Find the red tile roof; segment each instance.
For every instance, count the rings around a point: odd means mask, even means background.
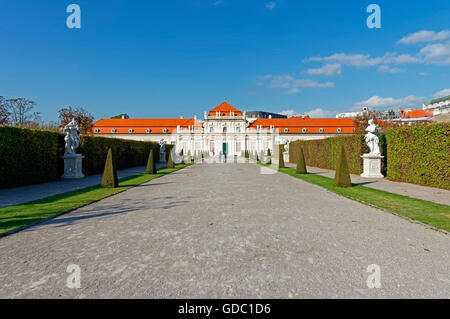
[[[242,116],[242,115],[241,111],[232,106],[228,103],[227,102],[223,102],[223,103],[213,109],[209,112],[209,116],[216,116],[216,112],[220,112],[221,116],[230,116],[230,112],[234,112],[234,115],[237,116]]]
[[[272,126],[279,130],[282,134],[287,127],[289,133],[302,133],[305,128],[307,133],[319,133],[321,128],[323,129],[323,133],[337,133],[337,129],[340,128],[342,133],[354,133],[355,123],[353,119],[315,118],[310,118],[307,116],[303,117],[293,117],[285,119],[267,119],[259,118],[250,125],[250,129],[256,129],[258,125],[262,125],[263,129],[268,129]]]
[[[149,128],[151,133],[163,133],[164,129],[167,129],[167,133],[171,133],[175,131],[178,125],[184,129],[188,129],[189,126],[193,126],[197,129],[201,129],[202,125],[194,119],[102,119],[94,123],[93,130],[98,129],[98,133],[103,134],[110,134],[112,129],[115,129],[117,134],[129,133],[129,129],[133,129],[133,133],[146,133]]]
[[[403,112],[401,118],[405,119],[410,118],[418,118],[429,117],[433,117],[433,114],[434,113],[423,110],[418,109],[414,110],[408,111]]]

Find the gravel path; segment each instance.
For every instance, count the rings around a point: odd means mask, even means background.
[[[174,298],[186,297],[205,298],[387,298],[450,298],[450,241],[448,236],[380,210],[368,207],[284,174],[260,174],[260,167],[253,164],[204,164],[191,166],[0,240],[0,297],[5,298],[111,298],[115,297]],[[81,270],[81,289],[66,288],[68,264],[78,264]],[[380,265],[381,272],[381,288],[368,289],[366,282],[368,276],[367,267],[372,264]]]
[[[40,199],[59,194],[99,184],[101,183],[102,178],[102,174],[96,174],[87,176],[81,179],[61,179],[57,181],[50,182],[34,185],[29,185],[5,189],[0,189],[0,208],[16,205]],[[122,178],[145,172],[146,166],[135,167],[126,169],[118,170],[118,178]],[[164,166],[166,166],[157,162],[156,166],[158,169]]]

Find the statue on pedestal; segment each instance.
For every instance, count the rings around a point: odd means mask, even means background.
[[[163,138],[160,142],[160,157],[159,162],[165,163],[166,161],[165,146],[166,142]]]
[[[61,178],[70,179],[77,179],[85,177],[82,171],[82,159],[85,157],[75,152],[80,145],[80,139],[78,134],[80,133],[79,128],[74,118],[64,127],[63,132],[65,135],[65,152],[63,157],[64,161],[64,174]]]
[[[379,129],[378,125],[374,124],[374,120],[370,119],[368,122],[369,126],[365,130],[367,133],[364,138],[366,143],[370,150],[370,152],[361,156],[363,159],[363,172],[360,176],[367,178],[384,178],[381,172],[381,160],[385,157],[381,156],[378,134],[379,133]]]
[[[78,135],[80,133],[79,128],[74,118],[64,127],[63,132],[65,134],[65,138],[64,139],[66,143],[65,146],[65,155],[71,155],[76,154],[75,151],[79,146],[80,144],[80,139]]]
[[[379,156],[381,155],[379,145],[379,139],[378,137],[379,129],[378,125],[374,124],[374,120],[370,119],[368,122],[369,126],[364,130],[368,133],[365,136],[365,141],[368,146],[370,150],[370,155],[374,155]]]

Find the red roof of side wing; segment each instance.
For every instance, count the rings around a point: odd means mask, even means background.
[[[213,109],[209,112],[209,116],[216,116],[216,112],[220,112],[221,116],[230,116],[230,112],[234,112],[234,115],[237,116],[242,116],[242,115],[241,111],[232,106],[228,103],[227,102],[223,102],[223,103]]]
[[[275,129],[279,129],[280,132],[284,132],[284,129],[288,129],[288,133],[302,133],[305,128],[307,133],[320,133],[319,129],[323,129],[322,133],[337,133],[337,129],[340,128],[342,133],[354,133],[355,123],[353,119],[316,118],[311,118],[307,117],[293,117],[285,119],[267,119],[259,118],[250,125],[250,129],[256,129],[259,124],[264,129],[269,129],[272,125]]]
[[[151,133],[163,133],[166,128],[168,133],[173,133],[179,125],[182,129],[186,129],[190,126],[200,130],[202,125],[194,119],[102,119],[94,123],[93,130],[98,129],[98,133],[109,134],[113,128],[117,134],[128,133],[131,128],[134,133],[146,133],[149,128]]]

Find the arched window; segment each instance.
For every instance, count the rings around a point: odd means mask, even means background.
[[[225,127],[227,126],[223,127],[223,133],[227,133],[227,127]]]
[[[116,129],[113,128],[111,131],[111,133],[116,133]]]
[[[302,130],[303,133],[306,133],[307,131],[306,127],[305,129],[304,127]]]
[[[146,131],[146,132],[148,135],[151,131],[151,129],[147,128]]]
[[[164,128],[163,131],[163,133],[167,133],[168,132],[167,128]]]
[[[341,128],[337,128],[337,133],[341,133],[342,131],[342,129]]]
[[[96,133],[99,133],[99,129],[97,128],[96,127],[94,132]]]
[[[236,132],[239,133],[241,131],[239,126],[237,127],[236,128]]]
[[[211,126],[209,131],[211,132],[209,133],[214,133],[214,128],[215,127]]]
[[[133,133],[133,129],[131,127],[128,132],[131,133]]]
[[[323,128],[319,128],[319,133],[323,133],[324,129],[323,131]]]
[[[288,131],[288,128],[285,128],[284,131],[284,133],[288,133],[289,129]]]

